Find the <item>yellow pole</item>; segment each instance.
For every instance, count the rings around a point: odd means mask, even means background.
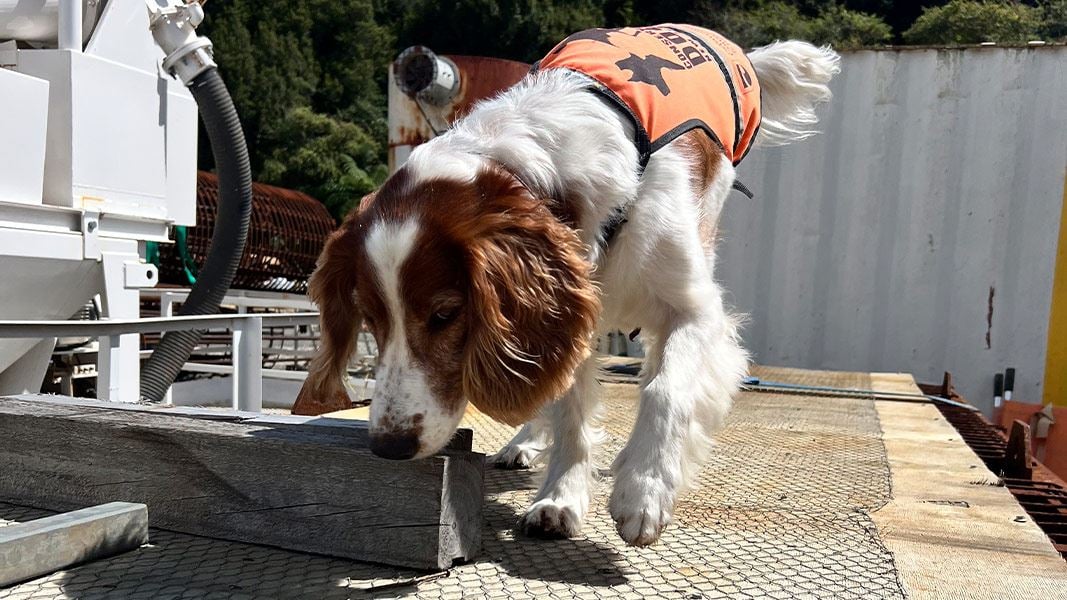
[[[1061,210],[1061,220],[1055,267],[1049,322],[1043,396],[1044,402],[1060,406],[1067,406],[1067,170],[1065,170],[1064,198]]]

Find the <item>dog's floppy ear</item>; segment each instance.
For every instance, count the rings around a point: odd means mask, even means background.
[[[358,249],[357,222],[359,215],[373,200],[373,193],[362,199],[358,209],[350,213],[341,227],[330,235],[318,260],[316,268],[309,281],[308,295],[319,306],[321,342],[318,351],[309,364],[308,374],[291,412],[298,415],[315,415],[350,408],[351,403],[343,384],[349,358],[353,352],[357,335],[362,323],[362,318],[355,301],[356,265]]]
[[[481,411],[507,424],[518,425],[530,419],[546,403],[560,396],[571,385],[575,368],[587,357],[601,307],[579,237],[573,229],[560,222],[550,211],[546,201],[534,198],[526,188],[510,177],[492,177],[481,191],[484,208],[467,243],[471,293],[472,318],[463,367],[464,395]]]

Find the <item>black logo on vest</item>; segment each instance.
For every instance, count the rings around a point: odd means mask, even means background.
[[[632,74],[628,81],[644,83],[654,85],[661,94],[665,96],[670,95],[670,89],[663,78],[662,69],[677,70],[682,70],[686,67],[679,65],[655,55],[649,55],[643,58],[631,53],[629,57],[615,63],[620,70],[630,70]]]
[[[712,59],[708,52],[686,37],[668,28],[652,26],[638,29],[638,33],[645,33],[654,37],[674,54],[684,69],[693,68]]]
[[[737,64],[736,67],[741,82],[744,88],[747,89],[751,87],[753,82],[750,74],[741,64]]]

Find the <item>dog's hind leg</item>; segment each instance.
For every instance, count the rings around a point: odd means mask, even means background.
[[[503,469],[528,469],[537,461],[546,448],[550,440],[550,422],[546,416],[538,416],[533,420],[523,425],[510,442],[503,447],[488,459],[489,463]]]
[[[577,370],[574,383],[565,396],[545,409],[551,423],[553,440],[548,450],[548,464],[544,481],[531,506],[520,521],[519,528],[524,534],[534,537],[562,538],[578,535],[589,506],[593,475],[592,452],[600,436],[597,420],[597,407],[599,403],[599,384],[596,378],[598,366],[595,358],[590,357]]]

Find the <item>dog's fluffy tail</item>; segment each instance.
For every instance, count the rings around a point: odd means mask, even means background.
[[[760,146],[778,146],[807,138],[817,133],[815,108],[818,104],[830,100],[831,94],[828,84],[832,77],[840,71],[840,56],[828,46],[820,48],[806,42],[796,41],[784,41],[771,44],[754,50],[748,54],[755,71],[762,90],[762,123],[756,141]]]

